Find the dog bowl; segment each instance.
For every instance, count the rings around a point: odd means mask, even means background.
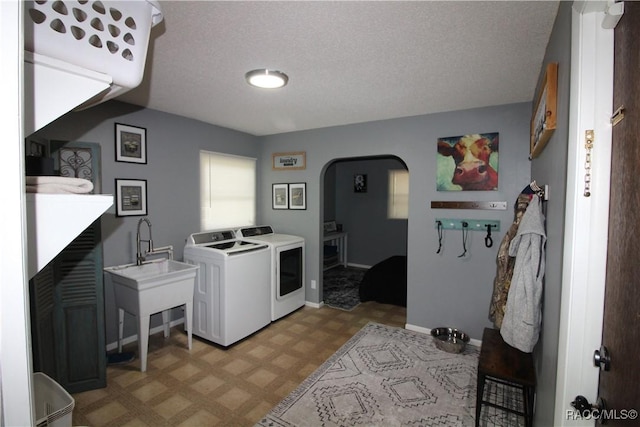
[[[465,348],[467,342],[469,342],[470,338],[467,334],[457,329],[445,327],[440,327],[431,330],[431,335],[433,336],[436,347],[441,350],[451,353],[461,353]]]

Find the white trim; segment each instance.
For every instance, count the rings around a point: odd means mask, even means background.
[[[362,264],[352,263],[348,262],[347,265],[347,266],[352,267],[366,269],[370,269],[371,267],[370,265],[366,265]]]
[[[405,325],[405,329],[426,334],[430,334],[431,329],[420,326],[415,325],[407,323]]]
[[[221,156],[240,159],[253,160],[257,162],[258,159],[255,157],[225,153],[221,152],[202,149],[200,149],[199,152],[218,156]]]
[[[21,425],[35,425],[35,408],[32,377],[31,340],[26,250],[27,246],[26,233],[24,175],[24,110],[23,17],[24,3],[16,1],[0,1],[0,24],[2,31],[0,42],[0,125],[3,130],[4,148],[3,154],[4,162],[0,175],[3,186],[3,208],[0,212],[0,220],[4,245],[0,251],[0,423],[4,426]]]
[[[405,323],[404,328],[414,332],[419,332],[427,335],[431,333],[431,329],[427,328],[423,326],[413,325],[410,323]]]
[[[318,309],[324,306],[324,302],[317,303],[308,301],[305,301],[305,306],[306,306]]]
[[[126,345],[138,341],[138,336],[139,335],[135,334],[127,337],[124,337],[122,341],[123,345]],[[160,325],[149,330],[149,336],[153,335],[160,332],[164,332],[164,325]],[[184,317],[176,320],[170,321],[169,326],[171,328],[180,324],[184,324]],[[107,344],[106,349],[108,351],[114,350],[118,348],[118,341]]]
[[[610,173],[611,131],[609,120],[611,113],[613,77],[613,30],[602,29],[601,24],[604,13],[574,9],[572,19],[572,43],[569,141],[567,168],[567,185],[562,285],[554,422],[555,426],[593,426],[593,420],[567,420],[567,411],[573,408],[569,405],[577,395],[584,395],[590,401],[596,401],[599,370],[593,366],[593,351],[600,346],[606,266]],[[584,135],[586,129],[594,129],[595,135],[592,162],[591,197],[584,197],[584,169],[586,153]]]

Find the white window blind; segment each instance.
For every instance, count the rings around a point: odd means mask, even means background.
[[[202,230],[207,230],[230,227],[255,225],[256,213],[256,159],[205,151],[200,151],[200,189],[201,211],[200,225]]]
[[[408,219],[409,195],[409,172],[406,170],[389,170],[388,176],[389,178],[388,214],[388,218],[393,219]]]

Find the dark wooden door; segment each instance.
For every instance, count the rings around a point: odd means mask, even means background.
[[[637,73],[640,68],[640,50],[637,45],[640,38],[640,2],[627,1],[624,5],[625,12],[615,30],[614,91],[614,110],[623,105],[625,109],[625,118],[613,127],[609,229],[605,300],[602,344],[608,348],[611,358],[610,370],[600,372],[599,396],[604,399],[614,419],[608,419],[608,425],[638,425],[638,418],[634,421],[614,418],[626,418],[631,410],[640,411],[640,298],[640,80]]]

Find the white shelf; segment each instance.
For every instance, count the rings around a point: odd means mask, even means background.
[[[113,195],[73,194],[50,194],[26,193],[28,252],[28,274],[30,279],[46,265],[62,250],[110,207],[113,203]]]
[[[24,51],[24,84],[25,110],[24,119],[25,135],[29,135],[55,120],[61,116],[92,99],[107,92],[111,89],[113,80],[109,75],[85,69],[47,56]]]

